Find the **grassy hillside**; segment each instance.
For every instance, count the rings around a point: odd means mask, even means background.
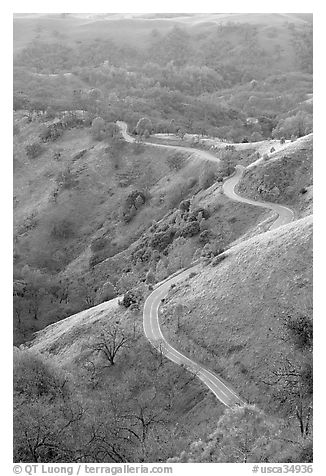
[[[209,427],[213,430],[215,421],[224,411],[195,377],[169,362],[153,349],[143,336],[141,310],[126,310],[113,300],[63,320],[40,331],[28,349],[16,349],[14,361],[15,413],[15,435],[14,460],[31,462],[38,458],[45,462],[54,460],[76,462],[81,458],[87,462],[150,462],[165,461],[184,449],[193,439],[202,438]],[[113,342],[112,332],[116,332],[117,343],[123,337],[126,341],[111,365],[105,352],[105,343],[108,349]],[[37,445],[37,436],[47,443]]]
[[[301,420],[304,426],[309,422],[311,409],[312,321],[312,215],[275,230],[271,231],[231,248],[224,259],[217,266],[213,261],[200,273],[171,290],[162,308],[161,320],[163,333],[181,351],[215,371],[231,384],[246,401],[255,404],[269,414],[282,419],[290,439],[298,441],[307,435],[300,430]],[[175,309],[180,303],[183,311],[177,320]],[[302,410],[301,416],[295,412],[299,405]]]
[[[233,452],[229,433],[242,444],[240,428],[254,439],[245,448],[247,461],[294,462],[311,462],[311,425],[310,416],[311,394],[311,216],[231,248],[221,263],[208,262],[199,273],[172,289],[162,308],[161,320],[163,331],[176,346],[194,359],[212,369],[233,386],[246,401],[256,405],[225,412],[223,408],[195,377],[168,361],[151,348],[143,335],[141,307],[127,310],[117,304],[116,298],[44,328],[29,345],[15,351],[16,433],[15,460],[34,461],[32,447],[27,447],[24,437],[32,439],[37,433],[48,439],[51,418],[39,419],[40,413],[53,412],[53,392],[57,393],[54,401],[60,403],[60,378],[65,380],[64,405],[73,405],[81,411],[74,424],[73,441],[64,407],[55,406],[56,423],[51,429],[51,441],[56,442],[50,455],[42,444],[36,448],[35,455],[45,461],[66,457],[72,462],[81,457],[94,462],[152,461],[197,462],[241,461],[241,455]],[[118,340],[126,337],[126,343],[116,355],[114,364],[109,364],[105,349],[111,348],[114,329]],[[42,395],[35,393],[38,387],[24,387],[24,381],[30,376],[34,382],[44,382]],[[183,309],[178,328],[174,308],[181,303]],[[257,439],[257,427],[264,431],[264,440]],[[27,414],[33,397],[33,412]],[[296,415],[299,404],[302,412]],[[299,430],[302,421],[304,434]],[[131,438],[123,438],[132,431]]]
[[[285,204],[294,208],[297,212],[299,216],[305,216],[312,213],[312,195],[313,149],[313,135],[310,134],[294,141],[285,144],[281,150],[270,153],[265,157],[258,160],[247,169],[238,187],[240,193],[253,199],[270,201]]]
[[[161,268],[158,275],[171,272],[170,267],[181,266],[190,262],[195,252],[210,242],[215,249],[227,246],[257,224],[264,211],[248,205],[233,203],[221,193],[221,182],[215,182],[218,176],[222,177],[219,166],[181,153],[153,147],[109,140],[94,140],[90,126],[66,128],[56,140],[43,142],[40,138],[45,128],[52,127],[54,120],[34,119],[29,121],[25,113],[16,113],[14,119],[14,231],[15,253],[14,257],[15,291],[15,343],[19,343],[29,338],[32,332],[60,319],[131,288],[143,280],[149,269]],[[150,243],[154,231],[148,231],[152,225],[158,233],[171,229],[182,234],[182,228],[189,225],[187,215],[180,221],[179,203],[186,198],[192,199],[192,210],[206,209],[205,217],[200,224],[195,213],[197,228],[183,237],[174,236],[165,249],[155,250]],[[108,281],[113,285],[110,295],[101,292]],[[30,155],[30,147],[37,144],[39,148],[36,157]],[[132,204],[139,193],[141,200]]]

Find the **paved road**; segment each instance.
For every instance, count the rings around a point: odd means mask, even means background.
[[[216,157],[212,154],[204,150],[195,149],[190,147],[179,146],[163,144],[158,144],[150,142],[146,142],[142,141],[142,144],[148,145],[150,146],[168,149],[175,150],[181,150],[203,159],[214,162],[220,163],[220,159]],[[136,141],[134,138],[128,134],[127,129],[127,124],[122,121],[117,121],[118,126],[120,127],[121,133],[126,142],[132,143]]]
[[[222,403],[228,407],[238,404],[245,403],[230,387],[226,385],[212,372],[188,358],[172,347],[165,339],[160,328],[159,321],[159,307],[163,298],[167,295],[171,285],[185,278],[197,268],[195,266],[187,270],[159,285],[151,295],[145,301],[143,312],[143,325],[145,336],[158,351],[163,353],[168,359],[180,365],[182,365],[189,371],[194,373],[215,395]]]
[[[184,279],[192,272],[194,272],[199,265],[198,264],[155,286],[156,288],[145,301],[143,312],[143,326],[145,335],[154,347],[172,361],[179,365],[183,365],[187,370],[194,373],[215,395],[225,406],[230,407],[244,402],[238,395],[215,374],[182,354],[171,346],[164,337],[160,328],[159,321],[159,309],[161,300],[165,298],[169,291],[171,284],[176,283]],[[236,173],[224,183],[223,188],[224,193],[231,199],[237,201],[269,209],[275,211],[278,215],[278,217],[270,228],[273,229],[288,223],[294,219],[294,215],[292,210],[284,206],[272,203],[255,201],[239,196],[235,191],[235,187],[238,183],[244,171],[244,167],[238,165],[236,168]],[[199,150],[195,151],[190,148],[158,144],[144,143],[148,145],[176,149],[184,149],[205,159],[209,156],[209,160],[220,161],[208,152]],[[124,138],[127,142],[134,142],[134,140],[127,132],[127,124],[123,122],[117,122]]]
[[[294,212],[289,208],[285,206],[274,203],[268,202],[255,201],[244,197],[239,196],[235,191],[235,186],[237,185],[243,174],[245,169],[243,166],[237,165],[236,168],[236,173],[230,179],[226,180],[223,186],[223,190],[226,196],[231,199],[237,201],[264,208],[270,209],[278,214],[277,218],[270,228],[270,230],[277,228],[294,220]]]

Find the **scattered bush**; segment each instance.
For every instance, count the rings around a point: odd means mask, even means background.
[[[34,143],[27,145],[25,149],[27,157],[30,159],[34,159],[41,155],[42,151],[43,153],[43,148],[41,144],[38,142],[34,142]]]
[[[136,306],[139,302],[139,296],[135,295],[137,294],[131,291],[128,291],[128,292],[124,294],[122,301],[121,301],[118,303],[127,308],[129,308],[131,305],[136,304]]]
[[[127,196],[123,209],[122,218],[125,223],[129,223],[136,214],[137,212],[146,201],[146,197],[144,193],[140,191],[136,190],[134,190]]]
[[[205,244],[209,242],[209,232],[208,230],[204,230],[200,233],[199,237],[199,241],[203,244]]]
[[[275,152],[275,148],[273,146],[270,150],[270,154],[271,153]]]
[[[198,221],[192,221],[188,223],[179,231],[179,236],[186,238],[188,237],[192,237],[200,233],[200,225]]]
[[[59,161],[59,159],[60,161],[62,157],[60,152],[54,152],[53,156],[53,160]]]
[[[45,142],[52,142],[58,139],[63,133],[63,126],[61,123],[57,123],[49,126],[45,126],[41,132],[40,136],[39,136],[42,141]]]
[[[161,252],[162,251],[173,241],[175,234],[175,229],[171,227],[167,230],[168,231],[154,233],[153,237],[151,238],[150,243],[151,248],[152,248]]]
[[[185,200],[181,201],[179,205],[179,209],[183,212],[188,212],[190,208],[190,200]]]
[[[177,153],[174,153],[166,159],[166,161],[171,171],[172,170],[177,171],[181,170],[184,165],[186,160],[183,154],[179,152],[175,152]]]

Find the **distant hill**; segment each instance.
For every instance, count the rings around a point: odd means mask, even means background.
[[[144,39],[154,28],[163,33],[173,26],[179,26],[196,30],[209,32],[212,27],[230,22],[241,23],[249,23],[253,25],[276,27],[282,26],[286,22],[299,26],[312,23],[312,14],[280,13],[190,13],[170,14],[166,13],[144,14],[109,14],[86,14],[73,13],[69,14],[14,14],[14,51],[23,47],[37,34],[44,39],[54,39],[52,32],[56,31],[65,36],[66,41],[71,42],[95,37],[104,39],[109,37],[115,40],[131,44],[136,40],[144,45]]]

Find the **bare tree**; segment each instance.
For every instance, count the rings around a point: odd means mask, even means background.
[[[116,326],[106,331],[101,333],[100,340],[94,346],[94,350],[103,353],[108,361],[109,361],[110,365],[114,365],[117,354],[125,347],[129,344],[130,338],[124,335],[123,330]]]

